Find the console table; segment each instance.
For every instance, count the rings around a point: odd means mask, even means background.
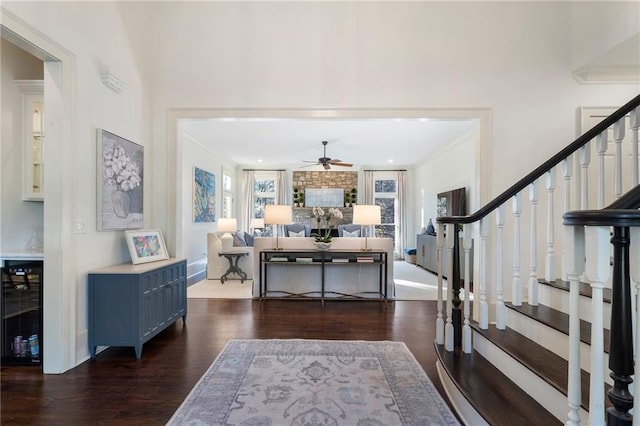
[[[271,293],[284,294],[279,297],[298,298],[320,298],[323,307],[326,298],[336,299],[341,298],[364,299],[372,299],[366,294],[375,295],[382,301],[387,301],[387,269],[388,265],[387,252],[383,250],[362,251],[358,250],[331,250],[325,251],[306,249],[285,249],[283,250],[264,250],[259,252],[260,269],[259,274],[259,296],[263,300]],[[340,268],[359,268],[377,268],[378,290],[355,290],[350,292],[327,288],[327,276],[330,271],[336,272],[343,276],[345,270]],[[312,286],[307,291],[289,290],[269,290],[269,270],[275,267],[287,267],[283,270],[282,281],[287,280],[292,275],[286,272],[296,269],[301,269],[307,272],[314,270],[320,272],[319,276],[311,274],[304,274],[311,278],[304,283]]]
[[[137,359],[141,358],[143,344],[181,318],[186,323],[187,308],[186,299],[186,259],[173,259],[135,265],[129,264],[115,265],[91,271],[88,276],[89,316],[89,350],[91,357],[95,357],[96,346],[134,346]]]

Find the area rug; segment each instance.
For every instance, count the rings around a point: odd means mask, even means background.
[[[451,411],[405,344],[401,342],[336,341],[295,339],[291,340],[231,340],[213,363],[169,421],[168,425],[324,425],[374,426],[389,425],[453,425],[458,423]]]

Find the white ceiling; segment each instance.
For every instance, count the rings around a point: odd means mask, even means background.
[[[476,119],[407,118],[342,119],[238,118],[197,118],[199,119],[180,119],[180,129],[212,150],[224,155],[240,165],[259,168],[308,166],[307,170],[322,169],[318,167],[309,167],[305,160],[316,160],[323,155],[322,140],[328,141],[326,156],[351,163],[356,167],[408,167],[417,163],[461,137],[477,130],[478,123]],[[342,167],[334,167],[333,170],[347,170]]]

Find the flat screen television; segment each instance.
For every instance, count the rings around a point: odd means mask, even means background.
[[[463,216],[467,214],[466,205],[466,188],[460,188],[448,191],[437,194],[437,217],[448,216]]]

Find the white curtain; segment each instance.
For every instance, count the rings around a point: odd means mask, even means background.
[[[397,171],[395,176],[397,188],[397,216],[396,218],[397,230],[395,238],[395,247],[397,251],[399,259],[404,259],[404,250],[406,242],[407,231],[406,222],[407,213],[406,202],[407,172],[405,171]]]
[[[286,171],[282,170],[278,170],[276,173],[276,204],[281,205],[287,205],[291,204],[289,197],[290,190],[289,189],[287,175]]]
[[[243,208],[242,223],[242,229],[247,232],[250,232],[251,221],[254,217],[254,211],[253,213],[254,205],[254,180],[255,176],[254,171],[250,170],[243,170],[243,189],[244,203],[242,207]]]
[[[374,201],[374,171],[364,171],[363,176],[363,203],[366,205],[372,205]]]

